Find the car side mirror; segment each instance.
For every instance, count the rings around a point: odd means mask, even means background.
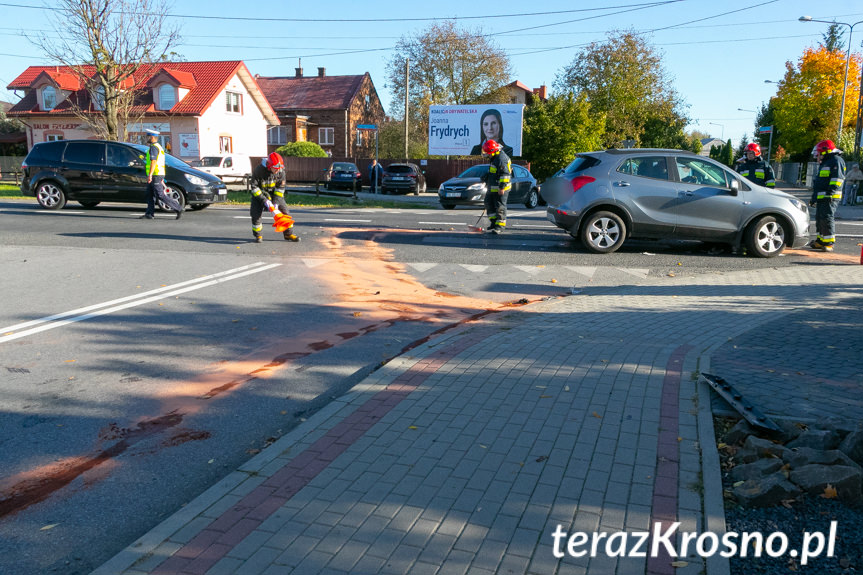
[[[737,196],[740,190],[740,184],[738,180],[736,179],[732,179],[730,187],[730,194],[733,196]]]

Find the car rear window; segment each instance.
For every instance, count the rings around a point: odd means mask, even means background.
[[[69,142],[64,155],[64,162],[81,164],[104,165],[105,161],[105,144],[97,142]]]
[[[208,156],[201,159],[200,163],[202,167],[220,167],[221,162],[222,158],[220,157],[216,157]]]
[[[66,146],[66,142],[62,141],[56,141],[54,142],[49,142],[36,144],[31,150],[26,159],[27,163],[32,165],[41,162],[60,162],[64,150]]]
[[[334,163],[332,169],[335,171],[357,171],[357,167],[353,164],[349,163]]]
[[[579,155],[565,168],[564,173],[569,174],[573,174],[599,164],[600,160],[593,156],[583,155]]]
[[[415,173],[412,167],[404,165],[392,165],[385,170],[390,173]]]

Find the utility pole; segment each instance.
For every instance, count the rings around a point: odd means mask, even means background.
[[[404,156],[406,160],[409,159],[408,154],[408,144],[409,122],[408,118],[409,108],[409,58],[406,58],[405,67],[405,83],[404,118]]]

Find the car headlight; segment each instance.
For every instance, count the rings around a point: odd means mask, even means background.
[[[486,187],[484,183],[477,183],[469,186],[467,189],[471,191],[483,191],[487,188]]]
[[[447,187],[443,185],[442,184],[439,188],[440,193],[441,192],[443,192],[447,191]]]
[[[800,210],[808,214],[809,210],[807,204],[795,198],[790,199],[790,200],[793,205]]]
[[[202,178],[194,175],[188,174],[184,174],[186,179],[193,185],[198,186],[207,186],[209,182]]]

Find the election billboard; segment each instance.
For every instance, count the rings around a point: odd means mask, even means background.
[[[493,139],[502,145],[504,150],[510,157],[521,156],[523,108],[523,104],[486,104],[482,105],[455,105],[451,106],[433,105],[429,107],[429,155],[480,155],[482,143],[487,139]]]

